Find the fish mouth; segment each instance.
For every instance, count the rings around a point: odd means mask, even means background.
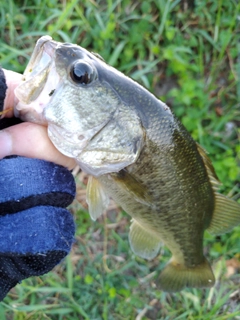
[[[22,81],[15,90],[15,96],[19,101],[17,105],[15,106],[14,111],[15,116],[20,118],[25,121],[29,121],[42,124],[47,124],[42,114],[44,107],[48,104],[60,82],[60,77],[57,72],[54,59],[56,50],[58,43],[52,40],[51,36],[43,36],[38,40],[29,62],[23,75]]]

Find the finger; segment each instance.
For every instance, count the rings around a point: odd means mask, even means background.
[[[71,170],[76,166],[75,160],[64,155],[59,152],[52,143],[48,137],[47,132],[47,128],[43,126],[36,124],[26,122],[5,129],[0,132],[0,158],[12,155],[16,155],[23,156],[31,158],[36,158],[41,159],[59,164]]]

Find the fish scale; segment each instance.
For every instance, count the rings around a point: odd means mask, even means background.
[[[192,233],[197,235],[198,224],[195,223],[196,217],[192,215],[188,217],[180,211],[187,211],[186,205],[187,203],[184,191],[183,189],[180,195],[178,191],[180,186],[186,184],[186,179],[181,182],[177,183],[178,178],[174,173],[173,166],[165,161],[166,157],[164,153],[154,154],[154,158],[150,162],[143,152],[134,166],[135,170],[134,173],[131,169],[131,175],[134,175],[137,181],[141,181],[142,188],[147,190],[151,197],[152,192],[154,195],[154,205],[157,207],[149,212],[149,208],[145,205],[140,203],[130,196],[128,201],[126,197],[126,191],[119,188],[118,181],[116,184],[116,190],[113,191],[113,183],[109,184],[109,179],[100,179],[104,186],[115,200],[118,203],[122,203],[124,198],[125,203],[123,207],[129,214],[137,220],[139,219],[143,225],[149,224],[152,231],[159,235],[159,239],[164,241],[171,251],[171,245],[168,245],[168,238],[170,234],[170,239],[174,238],[179,244],[184,251],[187,251],[186,255],[189,256],[189,250],[191,251],[192,246],[196,252],[195,242],[190,242],[188,238],[192,238],[189,231],[183,230],[183,226],[187,226],[188,229],[192,218],[194,229]],[[156,176],[155,179],[149,179],[148,174],[149,171],[154,171]],[[189,212],[192,207],[193,195],[189,195]],[[152,154],[151,150],[145,149],[146,154]],[[171,193],[175,194],[176,200],[173,201]],[[141,170],[138,169],[138,162],[141,163]],[[162,163],[158,160],[162,157]],[[159,180],[164,182],[159,184]],[[142,161],[142,158],[148,161]],[[186,222],[186,218],[190,222]]]

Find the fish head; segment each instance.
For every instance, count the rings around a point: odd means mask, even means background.
[[[116,88],[123,85],[124,77],[121,73],[107,65],[99,56],[91,53],[79,46],[73,44],[56,42],[50,36],[44,36],[38,40],[28,65],[23,75],[23,82],[14,90],[19,102],[15,108],[15,115],[23,120],[41,124],[47,126],[49,138],[60,152],[75,159],[84,171],[95,176],[111,172],[117,172],[136,161],[143,144],[143,131],[140,120],[132,108],[124,102]],[[113,84],[111,79],[115,79]]]

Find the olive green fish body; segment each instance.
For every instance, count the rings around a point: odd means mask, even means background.
[[[190,267],[203,262],[203,232],[209,225],[214,207],[214,193],[211,185],[202,159],[198,152],[196,144],[185,130],[184,130],[174,118],[171,127],[171,132],[167,133],[169,129],[168,119],[163,119],[159,123],[159,128],[156,128],[154,142],[146,138],[144,147],[136,163],[117,173],[106,176],[102,176],[99,178],[101,182],[116,202],[120,204],[124,210],[128,213],[147,230],[152,233],[170,249],[175,257],[178,257],[185,265]],[[166,132],[168,136],[164,139]]]
[[[15,91],[19,102],[15,109],[15,115],[25,120],[47,125],[49,137],[57,149],[64,154],[75,159],[83,171],[90,174],[87,189],[87,199],[90,214],[93,220],[97,219],[107,207],[109,194],[132,218],[129,235],[130,244],[134,253],[146,259],[152,259],[158,254],[162,241],[169,248],[173,257],[156,280],[160,288],[167,291],[178,291],[186,287],[211,287],[215,280],[210,266],[203,254],[203,236],[206,229],[215,234],[228,232],[240,222],[240,204],[216,192],[219,182],[210,161],[205,152],[192,138],[180,122],[176,120],[169,108],[143,87],[105,63],[100,57],[74,44],[54,42],[49,36],[43,36],[37,43],[31,59],[24,73],[24,80]]]

